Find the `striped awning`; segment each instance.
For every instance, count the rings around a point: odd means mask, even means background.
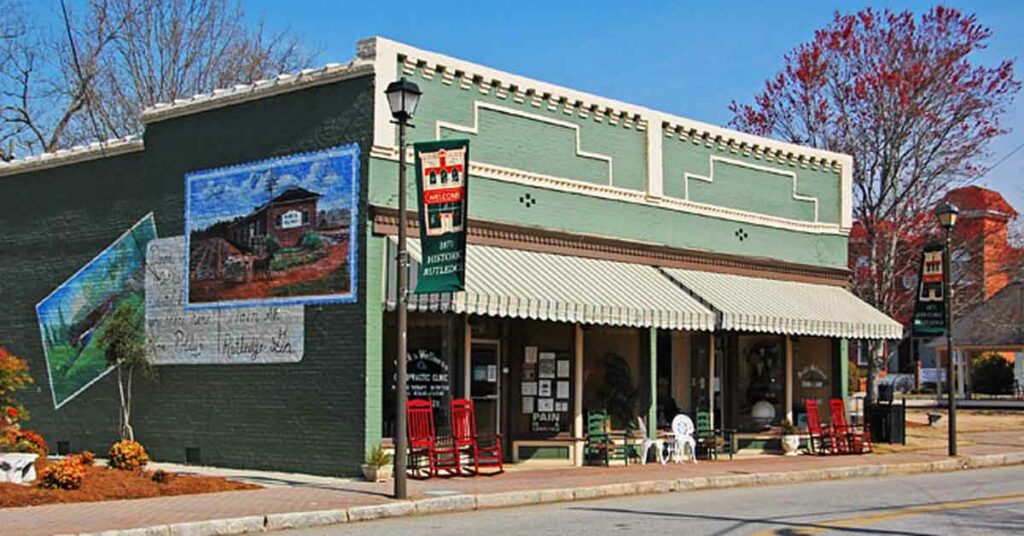
[[[455,293],[410,295],[409,310],[447,312],[614,326],[653,327],[666,329],[713,330],[715,320],[714,314],[652,266],[471,244],[467,246],[466,291]],[[395,237],[389,237],[386,304],[390,310],[395,307],[397,294],[393,277],[397,247]],[[408,244],[410,259],[410,290],[415,288],[420,249],[418,240],[409,239]]]
[[[833,337],[856,339],[901,339],[903,332],[903,326],[841,287],[671,268],[667,268],[662,271],[717,312],[719,316],[718,329],[769,333]]]

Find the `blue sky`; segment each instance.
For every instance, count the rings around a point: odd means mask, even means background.
[[[327,210],[351,208],[352,198],[351,194],[354,158],[358,158],[358,151],[342,151],[333,157],[305,155],[293,158],[272,161],[271,165],[261,163],[205,172],[199,172],[189,177],[189,230],[201,230],[216,222],[246,215],[269,200],[268,180],[274,179],[274,197],[296,186],[323,195],[318,202],[318,210]]]
[[[319,59],[324,63],[351,59],[357,39],[378,34],[417,46],[519,74],[724,126],[731,117],[726,106],[733,100],[750,101],[766,79],[780,69],[784,53],[812,37],[813,31],[829,21],[834,10],[854,11],[866,5],[923,11],[934,2],[840,2],[800,1],[668,2],[591,0],[586,2],[437,2],[394,0],[383,2],[361,2],[330,0],[243,0],[243,5],[251,18],[262,17],[271,29],[291,28],[324,49]],[[988,48],[978,56],[980,62],[992,64],[1009,57],[1024,61],[1024,1],[999,1],[945,2],[974,14],[995,32]],[[1024,213],[1024,149],[1020,150],[979,182],[1001,191]],[[1006,123],[1014,131],[993,142],[989,163],[994,163],[1024,142],[1024,91],[1007,114]],[[1024,79],[1024,64],[1017,64],[1017,79]]]
[[[322,48],[319,63],[344,62],[353,56],[357,39],[380,35],[503,70],[724,126],[731,117],[726,106],[734,99],[746,103],[781,66],[783,54],[813,36],[813,31],[827,23],[835,10],[854,11],[866,6],[923,11],[936,2],[916,1],[832,1],[797,0],[712,2],[630,1],[595,0],[566,2],[529,0],[513,3],[450,0],[445,2],[396,0],[373,2],[345,0],[241,0],[249,19],[262,18],[271,30],[291,29]],[[944,1],[945,4],[976,14],[981,22],[995,31],[988,48],[977,56],[982,63],[993,64],[1006,57],[1024,61],[1024,2],[1017,0]],[[979,182],[1002,191],[1017,208],[1024,211],[1024,149],[1019,150]],[[1006,125],[1014,131],[992,142],[988,164],[997,162],[1024,142],[1024,91],[1007,113]],[[59,14],[59,0],[37,0],[28,5],[51,18]],[[1024,64],[1017,64],[1017,79],[1024,79]],[[70,5],[81,5],[86,0],[70,0]]]

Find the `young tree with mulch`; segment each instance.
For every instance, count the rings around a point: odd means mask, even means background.
[[[130,422],[131,415],[133,378],[137,369],[148,377],[152,377],[153,371],[146,346],[143,314],[132,302],[121,303],[103,328],[99,343],[105,350],[106,361],[109,366],[116,367],[120,410],[119,421],[119,431],[121,439],[134,441],[134,432]]]

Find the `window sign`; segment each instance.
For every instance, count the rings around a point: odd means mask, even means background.
[[[282,222],[281,227],[284,229],[289,229],[299,227],[302,225],[302,213],[297,210],[291,210],[282,214]]]
[[[572,395],[571,389],[572,381],[571,377],[572,373],[570,355],[549,351],[542,351],[537,347],[529,346],[524,348],[524,357],[520,371],[521,413],[529,415],[529,430],[535,434],[548,435],[570,432],[572,417],[570,412]]]

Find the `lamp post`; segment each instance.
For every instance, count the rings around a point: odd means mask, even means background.
[[[956,423],[956,409],[955,378],[953,362],[954,357],[952,328],[953,324],[953,311],[951,276],[951,234],[959,213],[958,208],[954,205],[946,203],[936,209],[935,214],[945,232],[945,246],[943,250],[943,281],[944,285],[943,294],[945,301],[945,327],[947,343],[947,365],[948,417],[948,456],[957,456]]]
[[[407,248],[406,151],[405,130],[418,105],[421,92],[416,84],[403,78],[389,84],[385,91],[394,122],[398,127],[399,169],[398,194],[398,205],[399,218],[398,225],[397,284],[398,302],[396,306],[398,315],[397,374],[396,400],[395,411],[396,418],[394,436],[395,453],[394,460],[394,498],[404,500],[407,496],[406,456],[407,452],[406,406],[407,394],[407,351],[408,257]]]

